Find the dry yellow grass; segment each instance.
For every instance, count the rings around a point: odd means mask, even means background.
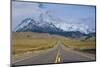
[[[21,54],[29,52],[40,51],[38,50],[43,50],[47,49],[52,48],[55,46],[58,39],[59,38],[57,38],[53,36],[53,37],[48,34],[43,34],[28,32],[21,32],[17,33],[19,32],[14,33],[13,31],[12,36],[12,54],[15,55]]]
[[[37,51],[44,50],[51,48],[53,48],[56,44],[57,46],[57,42],[59,41],[63,43],[64,46],[65,44],[65,46],[75,50],[89,52],[95,53],[96,46],[94,45],[96,45],[95,42],[95,38],[92,38],[88,40],[84,40],[83,42],[82,38],[77,39],[73,38],[74,39],[70,38],[62,37],[63,36],[52,35],[45,33],[40,33],[26,32],[13,32],[12,35],[12,54],[15,55],[23,54],[24,53]]]
[[[75,50],[86,52],[93,53],[95,53],[96,45],[95,38],[92,39],[86,40],[84,40],[84,41],[80,39],[67,39],[62,41],[65,46]]]

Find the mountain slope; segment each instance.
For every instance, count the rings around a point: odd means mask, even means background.
[[[66,31],[62,29],[59,27],[58,27],[51,22],[46,22],[46,21],[42,23],[42,22],[37,21],[31,18],[27,18],[23,20],[16,28],[16,32],[33,32],[46,33],[55,34],[68,37],[78,37],[85,36],[89,36],[89,34],[86,34],[76,30],[69,31],[71,30],[67,31]]]
[[[27,18],[25,19],[21,22],[22,23],[18,25],[16,29],[16,32],[48,32],[46,33],[50,32],[48,33],[53,32],[58,32],[63,31],[58,28],[52,23],[46,23],[48,22],[42,23],[38,23],[40,22],[33,20],[35,19]]]

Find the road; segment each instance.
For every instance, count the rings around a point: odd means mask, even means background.
[[[69,62],[67,63],[72,62],[89,61],[94,61],[95,59],[95,57],[90,57],[92,56],[85,55],[82,53],[75,51],[72,50],[66,47],[60,43],[58,45],[52,49],[51,50],[42,52],[37,55],[32,54],[34,55],[28,58],[23,59],[15,63],[12,64],[17,66],[18,64],[18,66],[21,65],[30,65],[45,64],[51,64],[58,63],[62,63],[65,62],[63,63],[67,62],[65,63]]]

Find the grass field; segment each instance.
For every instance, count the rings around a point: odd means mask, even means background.
[[[13,32],[12,35],[12,55],[19,55],[24,53],[37,51],[44,50],[51,48],[53,48],[56,44],[57,46],[57,42],[59,41],[62,42],[64,46],[71,48],[71,49],[79,51],[84,52],[95,54],[96,49],[95,42],[95,38],[91,38],[86,40],[82,40],[85,38],[77,38],[79,39],[72,38],[68,38],[60,36],[55,35],[51,35],[47,33],[39,33],[25,32]]]
[[[82,40],[81,38],[77,39],[73,39],[69,38],[70,39],[63,40],[63,44],[67,47],[71,48],[71,49],[79,51],[84,52],[95,54],[96,52],[96,45],[95,38],[93,38],[86,40]]]
[[[23,54],[24,53],[37,51],[44,50],[51,48],[53,48],[56,43],[58,39],[58,38],[55,37],[57,36],[53,37],[55,36],[51,36],[48,34],[42,34],[27,32],[21,32],[17,33],[19,32],[14,33],[13,31],[12,36],[12,54],[15,55]]]

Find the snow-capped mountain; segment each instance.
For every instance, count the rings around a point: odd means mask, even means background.
[[[85,36],[89,33],[92,33],[88,31],[88,27],[84,26],[86,25],[78,24],[67,24],[61,23],[63,24],[59,23],[61,24],[53,24],[52,22],[42,21],[44,22],[37,21],[32,18],[27,18],[23,20],[16,28],[16,32],[33,32],[46,33],[55,34],[69,37],[78,37]]]
[[[36,20],[29,18],[27,18],[23,20],[16,28],[16,32],[29,32],[27,31],[34,32],[48,32],[46,33],[51,32],[58,32],[62,31],[53,24],[53,23],[44,22],[42,23],[38,21],[34,21]]]
[[[40,31],[43,30],[45,32],[51,31],[56,32],[54,31],[58,32],[56,31],[60,32],[63,31],[68,32],[75,31],[73,32],[78,31],[82,33],[86,34],[94,32],[95,31],[90,30],[88,26],[87,25],[75,23],[76,24],[68,23],[60,22],[62,23],[56,23],[56,19],[53,23],[53,21],[48,21],[41,19],[42,17],[43,19],[42,15],[40,19],[41,20],[36,20],[33,18],[26,18],[16,27],[15,31],[18,31],[16,32],[21,31],[27,31],[25,30],[30,31],[34,31],[38,29],[40,29]],[[38,32],[39,32],[39,31],[38,30]]]

